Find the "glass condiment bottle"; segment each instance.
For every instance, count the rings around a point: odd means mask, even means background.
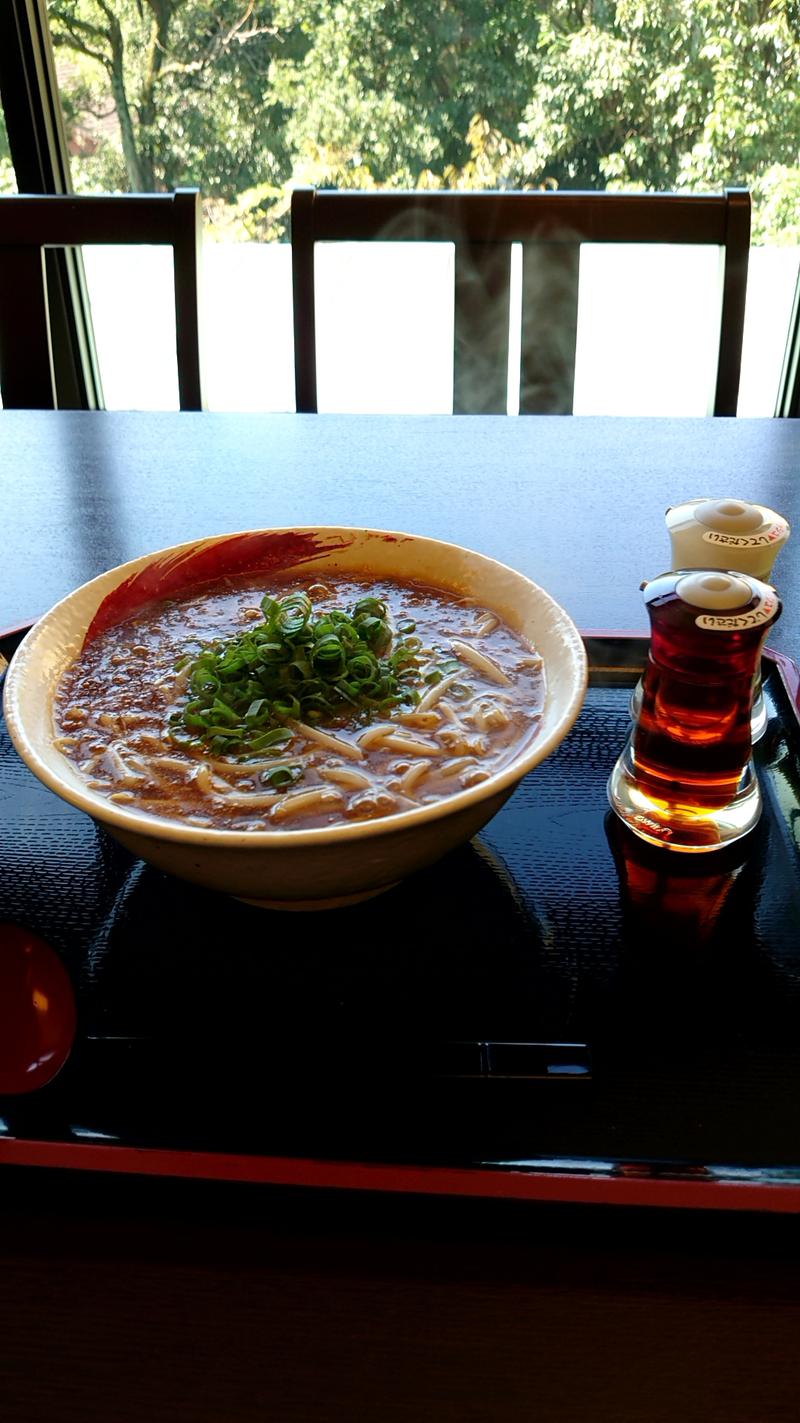
[[[779,617],[781,605],[772,587],[753,576],[710,568],[667,572],[644,586],[644,597],[651,624],[650,649],[636,721],[609,780],[608,795],[613,810],[639,837],[675,850],[700,851],[714,850],[743,836],[756,824],[762,807],[752,754],[751,722],[754,676],[766,632]]]
[[[673,569],[702,568],[719,568],[747,573],[769,583],[776,556],[788,540],[790,533],[789,521],[765,506],[731,498],[717,499],[697,498],[670,507],[666,513],[666,526],[670,538]]]
[[[704,497],[688,500],[667,509],[665,519],[671,547],[671,569],[713,568],[750,574],[769,583],[776,557],[790,537],[790,526],[785,518],[768,507],[730,497],[715,499]],[[751,724],[752,741],[757,741],[766,729],[767,713],[762,691],[760,665],[756,667]],[[638,715],[641,693],[641,681],[633,693],[630,712],[634,718]]]

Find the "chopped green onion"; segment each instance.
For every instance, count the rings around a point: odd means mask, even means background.
[[[307,592],[295,591],[279,599],[266,595],[261,604],[265,622],[243,632],[202,647],[198,654],[182,656],[178,666],[189,670],[186,702],[169,720],[175,740],[246,759],[250,755],[284,755],[294,738],[285,722],[302,719],[314,724],[346,722],[365,724],[375,715],[385,715],[398,705],[416,705],[421,681],[420,638],[411,636],[416,625],[411,618],[400,618],[394,643],[385,601],[366,595],[347,610],[338,607],[316,610]],[[282,762],[261,775],[264,782],[279,789],[302,776],[302,766]]]
[[[293,784],[303,776],[303,770],[302,765],[281,763],[262,772],[260,778],[263,784],[277,790],[283,789]]]

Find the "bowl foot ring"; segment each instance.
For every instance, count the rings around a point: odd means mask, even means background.
[[[391,883],[352,894],[322,899],[295,900],[283,899],[265,899],[242,896],[233,896],[240,901],[258,908],[291,912],[324,910],[354,905],[382,894],[397,886],[399,880]]]

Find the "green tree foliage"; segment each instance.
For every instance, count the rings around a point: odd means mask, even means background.
[[[535,80],[535,46],[541,6],[526,0],[500,5],[492,0],[294,0],[280,0],[277,14],[282,25],[303,30],[309,45],[301,59],[286,56],[276,64],[275,87],[290,114],[288,129],[297,175],[307,180],[364,186],[414,186],[425,172],[440,176],[467,163],[471,152],[469,128],[477,115],[506,140],[519,139],[519,120]]]
[[[712,90],[708,68],[702,59],[703,27],[690,0],[621,0],[615,4],[570,5],[569,0],[556,0],[543,24],[538,41],[540,62],[536,84],[522,117],[521,136],[526,145],[525,166],[527,173],[565,188],[603,188],[611,182],[662,189],[673,186],[681,158],[701,128]]]
[[[800,240],[800,0],[543,0],[259,0],[50,0],[51,24],[59,52],[74,61],[63,89],[78,181],[84,186],[168,187],[197,182],[227,231],[264,238],[281,234],[288,186],[300,182],[345,186],[536,186],[718,189],[725,185],[747,184],[756,194],[756,235]],[[95,152],[81,156],[81,134],[89,133]]]
[[[156,191],[183,185],[198,185],[208,199],[233,205],[243,191],[258,185],[280,189],[292,165],[284,140],[286,116],[272,90],[270,72],[275,59],[292,41],[275,27],[272,5],[233,0],[66,0],[50,0],[49,17],[57,57],[69,53],[74,65],[61,86],[73,154],[73,166],[80,186]]]
[[[797,229],[800,146],[800,7],[792,0],[634,0],[576,6],[557,0],[540,30],[541,68],[519,130],[526,147],[524,169],[529,176],[569,187],[639,187],[658,190],[746,185],[765,198],[763,217]]]

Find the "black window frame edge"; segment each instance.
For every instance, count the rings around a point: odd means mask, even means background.
[[[0,5],[0,92],[13,167],[19,193],[63,194],[72,191],[67,146],[45,0],[4,0]],[[59,408],[103,409],[104,403],[82,252],[74,248],[46,252],[46,267],[56,401]]]

